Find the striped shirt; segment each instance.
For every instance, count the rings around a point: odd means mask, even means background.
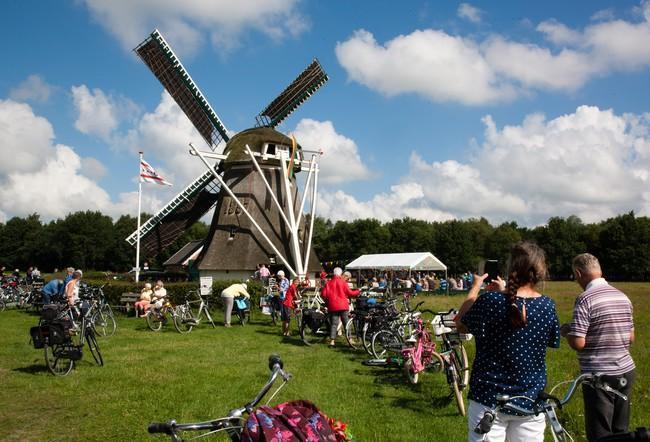
[[[629,352],[630,336],[633,329],[633,309],[630,301],[625,294],[610,285],[602,278],[597,278],[590,282],[583,293],[578,296],[575,303],[573,317],[568,335],[585,338],[585,347],[577,353],[582,373],[596,372],[610,375],[621,375],[636,368]]]

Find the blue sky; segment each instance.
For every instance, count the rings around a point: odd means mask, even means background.
[[[144,149],[146,159],[176,186],[171,189],[147,185],[143,206],[152,212],[203,171],[200,162],[187,154],[187,142],[203,142],[132,49],[155,28],[160,29],[230,131],[236,132],[252,126],[255,116],[316,56],[331,80],[278,128],[285,133],[294,133],[303,146],[323,149],[319,214],[334,220],[373,217],[385,221],[406,216],[434,220],[484,216],[495,223],[513,219],[524,225],[542,224],[552,216],[578,215],[589,223],[632,210],[641,215],[650,215],[650,108],[650,2],[617,1],[561,2],[431,2],[255,1],[118,1],[81,0],[66,2],[9,1],[0,18],[0,46],[4,67],[0,82],[0,220],[36,212],[51,220],[74,210],[95,209],[114,215],[136,212],[137,150]]]

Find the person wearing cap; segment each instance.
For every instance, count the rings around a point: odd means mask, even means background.
[[[339,322],[342,321],[344,329],[348,321],[349,302],[348,297],[357,297],[361,291],[350,288],[347,283],[342,277],[343,272],[341,268],[337,267],[333,271],[333,276],[322,291],[322,296],[327,306],[331,324],[330,335],[330,340],[329,347],[335,346],[335,341],[337,334]]]
[[[224,304],[224,323],[225,327],[231,327],[231,316],[234,302],[234,298],[239,297],[243,297],[250,300],[250,296],[247,290],[247,283],[236,283],[228,287],[221,292],[221,298]]]

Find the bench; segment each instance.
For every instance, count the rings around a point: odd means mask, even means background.
[[[128,292],[123,292],[119,300],[120,304],[119,308],[124,310],[127,314],[134,308],[134,304],[138,301],[140,297],[140,293]]]

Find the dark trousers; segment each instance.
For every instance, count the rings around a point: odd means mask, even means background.
[[[619,376],[603,376],[602,379],[612,387],[628,397],[627,401],[611,393],[593,387],[586,384],[582,385],[585,410],[585,423],[586,433],[588,441],[596,441],[601,438],[616,433],[627,432],[628,428],[630,412],[630,396],[635,376],[635,370],[634,370]],[[626,386],[621,386],[621,378],[626,380]]]
[[[348,321],[348,310],[343,310],[341,311],[335,311],[329,313],[331,322],[330,337],[331,340],[336,340],[337,336],[339,321],[342,320],[344,331]]]

